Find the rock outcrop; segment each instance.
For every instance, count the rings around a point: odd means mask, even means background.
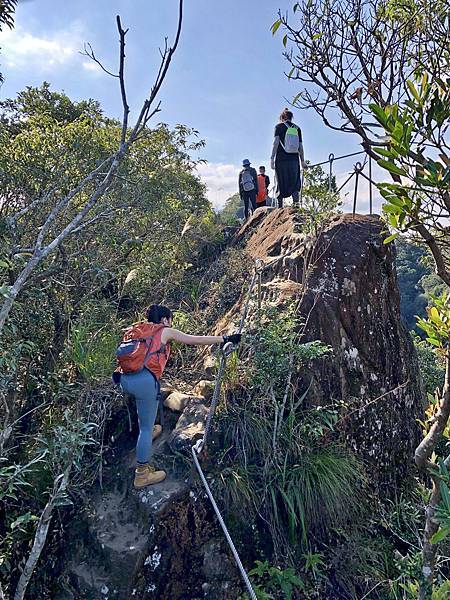
[[[168,472],[167,480],[156,486],[138,491],[133,490],[134,444],[137,433],[136,417],[133,421],[133,431],[128,431],[128,420],[123,410],[113,415],[113,422],[108,437],[115,440],[114,447],[103,470],[102,484],[91,490],[84,506],[80,508],[67,529],[67,537],[62,558],[63,568],[51,597],[55,600],[120,600],[152,598],[199,600],[206,598],[213,600],[235,600],[241,592],[240,579],[210,505],[196,479],[192,480],[185,468],[175,468],[173,455],[166,444],[177,419],[167,411],[165,430],[154,446],[154,461]]]
[[[417,421],[423,414],[423,395],[415,349],[400,317],[400,301],[396,278],[394,244],[383,244],[383,224],[377,216],[342,215],[335,218],[314,238],[301,234],[297,213],[290,208],[279,212],[261,208],[235,238],[234,243],[244,245],[251,259],[262,259],[266,267],[263,274],[262,296],[276,304],[290,298],[301,298],[300,311],[306,325],[304,341],[319,340],[333,348],[332,355],[314,365],[305,376],[310,384],[309,401],[321,405],[335,403],[342,405],[341,415],[348,445],[375,467],[371,472],[371,479],[394,493],[396,485],[413,469],[414,450],[420,438],[420,427]]]

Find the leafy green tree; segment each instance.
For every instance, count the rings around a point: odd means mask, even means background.
[[[54,253],[69,236],[73,236],[93,222],[110,216],[111,212],[106,196],[123,178],[122,170],[134,145],[147,135],[149,121],[161,109],[155,104],[180,38],[183,12],[183,0],[180,0],[177,32],[173,46],[166,45],[155,80],[133,126],[129,126],[129,107],[125,84],[125,39],[127,31],[123,29],[119,16],[117,21],[120,43],[118,80],[122,101],[123,113],[119,134],[112,135],[109,128],[94,130],[97,137],[104,136],[104,147],[111,151],[97,155],[86,155],[81,163],[77,163],[77,150],[79,146],[88,146],[90,134],[94,135],[91,118],[79,119],[65,125],[63,140],[58,138],[59,128],[50,114],[44,118],[43,127],[47,126],[48,137],[43,135],[41,124],[30,119],[34,134],[31,140],[27,139],[32,151],[26,158],[31,160],[34,175],[42,169],[37,188],[30,187],[24,176],[20,181],[18,189],[11,188],[2,206],[3,211],[2,228],[8,229],[11,236],[26,223],[28,215],[32,212],[41,214],[41,223],[37,231],[28,230],[30,246],[22,246],[23,238],[18,240],[16,252],[27,258],[17,277],[9,283],[2,286],[3,303],[0,308],[0,335],[14,303],[34,271]],[[45,161],[47,151],[54,162],[54,170],[49,173]],[[13,140],[20,147],[23,135],[19,132]],[[17,168],[23,172],[24,164],[22,156]],[[4,131],[1,140],[4,145],[9,140]],[[4,173],[9,174],[5,167],[0,167]],[[91,50],[90,57],[97,60]]]
[[[434,395],[436,388],[441,389],[444,383],[445,367],[442,357],[436,350],[436,348],[431,345],[425,340],[414,334],[413,339],[416,348],[420,369],[427,394]]]
[[[231,225],[236,225],[239,223],[238,219],[243,219],[244,213],[241,199],[239,193],[236,193],[228,198],[225,203],[224,208],[220,212],[220,216],[223,223]]]
[[[329,177],[323,169],[323,167],[318,165],[305,169],[302,193],[302,208],[319,218],[323,218],[324,216],[337,211],[341,203],[340,196],[337,190],[335,176],[332,176],[330,183]]]
[[[416,465],[431,472],[433,485],[427,511],[423,543],[423,579],[421,583],[419,598],[427,598],[432,592],[439,524],[434,516],[443,498],[443,488],[448,490],[435,469],[435,452],[445,433],[450,415],[450,252],[450,233],[447,223],[450,216],[450,149],[445,138],[450,115],[450,80],[443,80],[424,71],[421,64],[416,73],[416,81],[408,80],[406,98],[402,106],[395,105],[382,108],[376,104],[372,105],[372,110],[389,137],[389,146],[385,149],[376,149],[381,157],[377,163],[392,174],[395,182],[378,185],[386,202],[383,207],[386,219],[394,232],[387,241],[394,239],[403,231],[413,231],[429,248],[433,257],[437,274],[442,281],[444,291],[440,299],[434,299],[434,306],[429,309],[429,320],[420,320],[419,325],[428,335],[427,339],[439,349],[446,364],[446,372],[442,390],[437,392],[435,420],[415,452]],[[450,57],[447,49],[446,59]]]
[[[51,258],[43,262],[33,271],[11,311],[5,327],[0,353],[0,386],[2,418],[7,436],[0,436],[2,454],[11,469],[16,466],[18,471],[34,458],[34,447],[29,441],[30,427],[21,416],[33,410],[33,432],[55,431],[66,408],[81,424],[86,415],[79,407],[80,384],[102,381],[111,372],[114,353],[124,322],[136,321],[136,312],[149,302],[180,297],[186,278],[220,239],[212,210],[190,155],[203,144],[195,132],[181,125],[173,129],[160,125],[142,135],[124,161],[115,185],[111,187],[102,210],[94,210],[89,223],[64,241]],[[0,163],[8,175],[0,181],[1,193],[14,202],[14,191],[20,188],[24,196],[51,180],[54,186],[70,185],[77,177],[77,165],[99,160],[120,135],[120,124],[104,117],[98,103],[77,103],[44,87],[27,90],[13,101],[4,102],[9,116],[0,123],[5,141],[0,150]],[[16,250],[27,246],[40,226],[44,212],[36,208],[12,230],[6,226],[2,230],[0,276],[3,282],[14,280],[28,256]],[[27,514],[38,515],[47,508],[39,499],[60,496],[59,484],[53,489],[52,479],[60,476],[58,472],[47,473],[47,466],[41,465],[46,473],[45,482],[33,505],[22,492],[1,517],[1,529]],[[2,552],[13,557],[12,564],[5,572],[7,582],[16,565],[25,558],[27,547],[17,543],[18,536],[31,536],[31,520],[25,533],[14,530],[7,540],[1,539]],[[54,141],[45,147],[46,154],[37,152],[36,138]],[[14,450],[18,423],[22,424],[20,454]],[[65,164],[66,182],[55,175],[55,170]],[[75,486],[72,476],[64,480],[70,496]],[[45,517],[51,517],[55,503],[49,503]],[[41,406],[51,407],[51,422]],[[70,150],[67,160],[61,148]],[[10,207],[4,205],[5,218]]]
[[[428,303],[424,291],[422,284],[422,279],[430,271],[422,260],[426,254],[425,250],[421,247],[408,241],[402,237],[396,239],[397,260],[396,258],[397,278],[401,299],[401,313],[409,330],[413,330],[416,325],[416,316],[425,316],[425,309]]]
[[[195,163],[188,154],[203,142],[191,141],[193,131],[180,125],[173,131],[162,125],[154,130],[149,130],[136,144],[120,171],[121,179],[109,192],[101,211],[94,211],[86,227],[79,229],[76,236],[69,237],[51,262],[43,262],[28,279],[28,284],[14,310],[15,317],[21,314],[28,326],[23,333],[28,337],[40,321],[41,335],[35,338],[45,340],[48,350],[30,370],[51,372],[66,342],[67,332],[83,313],[86,302],[102,304],[104,300],[117,298],[121,293],[144,289],[144,283],[159,287],[169,271],[171,281],[186,268],[188,254],[190,263],[194,262],[201,244],[196,238],[212,216],[203,186],[194,173]],[[3,130],[6,141],[0,151],[0,163],[7,174],[0,185],[2,196],[14,198],[19,188],[25,196],[51,181],[54,188],[63,183],[55,174],[57,165],[64,163],[68,187],[77,177],[77,170],[83,162],[102,160],[121,133],[118,124],[103,117],[96,103],[92,117],[79,111],[80,106],[61,94],[50,95],[46,86],[38,90],[27,89],[28,94],[18,94],[14,120],[10,117]],[[23,265],[35,234],[41,225],[42,211],[34,210],[12,231],[3,229],[3,261],[0,265],[0,272],[7,281],[14,281]],[[30,301],[38,307],[32,319],[25,314]],[[132,268],[135,275],[123,291],[123,283]],[[190,218],[188,231],[179,239],[180,231]],[[60,158],[62,148],[67,150],[68,159]],[[24,126],[21,116],[25,113],[29,115]],[[31,96],[33,100],[32,109],[27,102]],[[47,116],[58,113],[57,119]],[[98,320],[103,318],[96,310]],[[88,111],[93,103],[87,103]]]

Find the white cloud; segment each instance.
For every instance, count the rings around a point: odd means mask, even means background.
[[[219,163],[208,163],[199,165],[197,169],[202,181],[206,184],[208,192],[208,198],[216,210],[220,210],[224,205],[226,200],[232,195],[238,191],[237,185],[238,173],[242,167],[238,165]]]
[[[85,70],[94,74],[95,75],[100,75],[104,74],[104,73],[99,65],[94,61],[90,59],[89,59],[82,61],[82,65]]]
[[[12,30],[6,30],[2,35],[0,44],[2,49],[2,60],[8,67],[16,69],[30,69],[47,72],[59,67],[80,61],[81,57],[79,53],[83,46],[82,26],[77,22],[66,29],[54,32],[47,37],[33,35],[19,26]]]

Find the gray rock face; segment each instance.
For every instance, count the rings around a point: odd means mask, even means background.
[[[85,598],[91,600],[103,600],[107,598],[126,599],[136,596],[135,579],[146,559],[150,565],[149,553],[159,519],[176,498],[188,495],[188,486],[182,478],[176,478],[171,474],[165,453],[168,434],[167,429],[154,444],[154,462],[168,471],[168,477],[162,483],[137,491],[133,489],[134,466],[134,440],[120,435],[116,438],[118,445],[114,458],[109,465],[104,468],[102,486],[97,485],[91,490],[86,503],[73,520],[67,536],[65,553],[62,559],[64,565],[57,590],[54,596],[55,600],[77,600]]]
[[[185,409],[180,417],[174,430],[169,437],[169,445],[174,452],[188,452],[194,443],[203,436],[205,423],[208,412],[208,408],[202,399],[190,397]]]
[[[244,244],[251,257],[263,259],[268,267],[263,274],[263,297],[279,304],[289,298],[301,299],[299,312],[307,323],[304,341],[320,340],[332,348],[332,355],[317,362],[305,376],[305,383],[312,383],[308,398],[311,403],[324,405],[332,402],[341,404],[341,423],[348,445],[375,467],[372,471],[376,484],[394,491],[396,486],[413,467],[413,454],[420,437],[420,427],[416,420],[423,416],[423,394],[415,350],[412,341],[401,320],[399,294],[396,280],[394,244],[383,245],[383,223],[376,216],[343,215],[333,220],[315,241],[293,232],[298,217],[293,210],[285,209],[261,217],[257,215],[243,229],[235,242]]]

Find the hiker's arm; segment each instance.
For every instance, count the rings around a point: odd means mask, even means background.
[[[280,139],[278,135],[277,134],[274,138],[272,149],[271,158],[271,168],[274,169],[275,167],[275,160],[278,148],[280,143]]]
[[[299,142],[299,151],[298,151],[302,165],[305,161],[304,156],[304,151],[302,142]]]
[[[239,173],[238,178],[238,184],[239,194],[242,200],[242,192],[241,177],[241,173]]]
[[[223,336],[197,336],[186,334],[176,329],[170,328],[165,328],[162,334],[161,338],[161,342],[164,344],[170,341],[175,341],[189,345],[205,345],[220,344],[224,342]]]

